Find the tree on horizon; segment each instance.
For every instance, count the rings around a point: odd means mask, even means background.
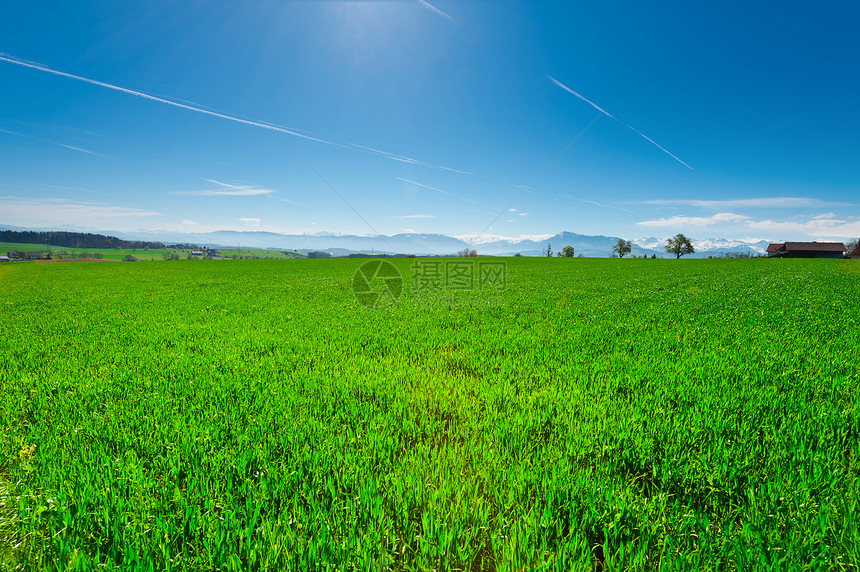
[[[683,234],[679,233],[673,237],[668,239],[665,248],[666,252],[675,255],[677,259],[686,254],[691,254],[695,252],[694,248],[690,239]]]
[[[620,238],[613,248],[613,252],[618,254],[619,258],[623,258],[627,254],[631,252],[632,248],[631,241]]]

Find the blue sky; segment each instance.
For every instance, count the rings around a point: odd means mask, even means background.
[[[0,22],[0,224],[90,230],[164,230],[196,232],[226,229],[362,234],[414,232],[513,237],[553,234],[561,230],[635,238],[683,233],[695,238],[844,239],[860,237],[860,52],[856,39],[860,13],[857,3],[801,3],[577,2],[449,1],[331,2],[272,0],[190,2],[58,2],[9,4]]]

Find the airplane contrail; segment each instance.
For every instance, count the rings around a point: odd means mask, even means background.
[[[447,167],[355,144],[343,144],[308,135],[272,124],[244,119],[186,104],[92,79],[56,70],[41,64],[21,60],[0,52],[0,61],[4,61],[21,66],[117,91],[119,92],[179,108],[235,122],[301,138],[312,141],[345,149],[371,154],[406,163],[465,174],[472,174]]]
[[[456,22],[452,17],[436,7],[432,5],[428,2],[424,0],[418,0],[418,3],[424,7],[432,12],[449,20]]]
[[[603,114],[630,129],[645,139],[677,161],[691,170],[693,168],[640,131],[628,124],[620,120],[580,94],[571,89],[554,78],[548,75],[547,77],[556,85],[590,105]]]
[[[477,204],[477,202],[457,195],[453,193],[446,191],[424,184],[420,183],[404,178],[395,176],[394,178],[401,181],[446,195],[454,197],[473,204]]]
[[[561,195],[572,200],[578,201],[602,207],[620,210],[626,212],[631,213],[634,211],[624,208],[601,203],[591,200],[583,199],[572,196],[568,194]]]
[[[122,87],[56,70],[43,65],[19,60],[5,54],[0,54],[0,60],[37,70],[103,87],[149,100],[200,113],[248,125],[264,128],[327,144],[346,148],[350,147],[309,136],[290,130],[271,125],[239,118],[180,103]]]
[[[546,165],[531,181],[528,185],[520,186],[522,190],[514,198],[482,231],[475,236],[476,239],[488,231],[503,214],[510,209],[513,205],[525,192],[530,191],[538,180],[582,137],[586,134],[591,127],[597,122],[600,116],[596,115],[592,121],[569,142],[567,146]]]
[[[447,191],[441,190],[431,186],[420,183],[407,179],[400,177],[395,176],[394,178],[401,181],[420,187],[435,191],[449,196],[457,196]]]
[[[0,128],[0,133],[3,133],[26,138],[42,142],[49,143],[71,150],[93,155],[104,157],[104,155],[86,149],[52,141],[29,135],[7,130]]]

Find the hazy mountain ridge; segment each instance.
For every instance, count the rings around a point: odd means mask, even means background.
[[[128,240],[143,240],[167,243],[191,243],[213,247],[291,250],[307,251],[318,250],[338,255],[345,253],[396,253],[422,255],[452,255],[464,249],[474,249],[485,255],[510,256],[517,254],[528,256],[543,256],[549,244],[555,254],[565,246],[573,246],[576,254],[591,257],[609,257],[619,237],[598,235],[586,235],[565,231],[552,235],[533,235],[520,238],[508,238],[489,235],[454,237],[436,233],[405,233],[375,236],[345,235],[328,232],[289,235],[262,231],[220,231],[205,233],[187,233],[167,231],[113,231],[103,230],[97,232]],[[692,257],[722,256],[727,253],[743,253],[755,256],[764,253],[769,242],[763,239],[751,238],[741,239],[708,238],[692,239],[696,252]],[[665,238],[648,237],[632,239],[632,255],[665,257]],[[25,230],[20,227],[0,225],[0,229]],[[54,229],[25,229],[30,230],[58,230]]]

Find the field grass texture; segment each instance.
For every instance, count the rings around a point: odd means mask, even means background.
[[[2,265],[0,275],[0,568],[194,570],[856,570],[860,561],[860,393],[860,261],[778,260],[625,260],[509,258],[506,291],[449,293],[454,303],[423,304],[409,286],[412,260],[394,260],[408,285],[395,306],[371,311],[356,302],[350,285],[359,260],[225,261],[215,264],[194,263]]]

